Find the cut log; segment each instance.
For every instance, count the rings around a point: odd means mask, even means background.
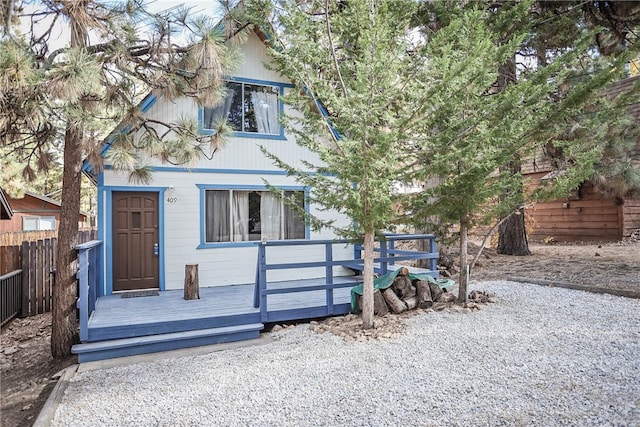
[[[383,295],[386,302],[389,308],[394,314],[398,314],[403,312],[407,310],[407,305],[399,298],[391,287],[390,287],[383,291]]]
[[[443,292],[443,293],[437,300],[438,302],[442,302],[447,303],[453,302],[456,300],[456,296],[453,294],[449,292]]]
[[[389,308],[385,299],[382,293],[379,289],[374,289],[374,316],[383,316],[389,312]],[[362,314],[362,295],[356,295],[356,305],[355,314]]]
[[[409,270],[405,267],[401,267],[398,271],[398,276],[408,276],[409,272]]]
[[[443,293],[443,291],[437,283],[428,282],[430,287],[431,295],[433,301],[438,301],[440,297]]]
[[[407,298],[402,301],[407,305],[408,310],[412,310],[416,308],[418,305],[418,297],[416,296],[408,298]]]
[[[431,294],[431,290],[428,282],[424,280],[416,280],[417,301],[417,305],[421,308],[425,309],[426,308],[430,308],[433,304],[433,299]]]
[[[184,299],[189,300],[200,299],[199,290],[198,264],[186,264],[185,267],[184,294]]]
[[[379,316],[383,316],[389,312],[389,308],[382,293],[378,288],[374,292],[374,315]]]
[[[416,289],[412,284],[410,278],[407,276],[400,276],[400,275],[395,278],[393,283],[391,287],[395,292],[400,299],[410,298],[416,295]]]

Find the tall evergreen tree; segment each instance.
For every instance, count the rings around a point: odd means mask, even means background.
[[[304,91],[293,91],[284,100],[302,114],[286,118],[285,125],[296,137],[298,143],[319,154],[321,164],[306,164],[306,170],[297,170],[273,157],[276,162],[311,188],[311,200],[328,209],[347,214],[353,221],[352,226],[337,231],[364,242],[364,263],[363,328],[373,328],[373,280],[374,238],[393,223],[396,216],[391,195],[392,186],[401,168],[402,151],[408,137],[405,127],[417,105],[407,105],[405,94],[419,83],[405,71],[411,69],[413,44],[409,36],[409,25],[418,3],[409,0],[303,1],[275,0],[254,3],[256,16],[269,18],[263,25],[273,28],[271,42],[275,68]],[[316,226],[332,226],[332,224],[312,222]]]
[[[180,96],[192,97],[201,104],[211,106],[220,101],[224,92],[222,76],[234,58],[224,45],[225,35],[220,31],[214,31],[206,18],[191,18],[188,9],[179,8],[157,15],[149,14],[144,3],[134,0],[119,3],[88,0],[87,1],[4,2],[1,15],[3,36],[0,42],[0,145],[25,161],[25,175],[34,174],[36,169],[45,170],[50,166],[50,151],[56,143],[63,148],[63,186],[61,216],[58,232],[58,253],[56,285],[53,297],[52,332],[51,348],[54,358],[68,355],[77,334],[75,310],[76,294],[75,273],[81,171],[84,158],[89,158],[98,171],[101,166],[100,150],[105,128],[121,123],[132,132],[120,134],[111,146],[110,161],[115,167],[132,171],[132,179],[147,179],[150,175],[135,153],[145,153],[176,162],[189,162],[207,145],[220,143],[215,138],[206,140],[198,135],[195,120],[184,120],[174,123],[146,122],[137,108],[138,102],[148,93],[171,99]],[[136,131],[141,138],[133,140]]]
[[[577,41],[585,29],[596,29],[592,32],[591,49],[601,55],[611,57],[619,55],[629,49],[637,51],[638,38],[637,31],[640,26],[640,3],[634,2],[597,1],[590,2],[573,1],[536,1],[528,12],[534,25],[530,36],[519,52],[519,57],[529,59],[525,62],[533,67],[544,67],[564,52],[575,47]],[[550,140],[560,139],[559,145],[577,144],[582,150],[602,153],[607,146],[607,157],[595,157],[592,164],[580,163],[580,175],[587,179],[595,179],[602,182],[602,176],[609,176],[608,182],[634,187],[637,178],[627,159],[629,144],[633,144],[634,127],[625,116],[625,106],[622,98],[608,100],[609,106],[594,107],[603,101],[597,98],[604,96],[604,89],[594,93],[587,111],[579,111],[561,128],[553,128],[558,134],[539,137]],[[510,215],[499,227],[498,252],[509,255],[525,255],[529,254],[524,218],[524,208],[519,208],[519,215]],[[535,193],[546,197],[563,195],[567,191],[565,173],[572,160],[561,162],[562,175],[555,174],[561,180],[551,180],[561,185],[555,187],[548,185],[544,190]],[[587,79],[597,71],[598,61],[585,56],[586,60],[582,67],[574,69],[574,74],[567,84],[576,84],[575,79]],[[520,169],[519,162],[510,162],[515,172]],[[524,187],[518,191],[524,201]],[[566,152],[559,146],[555,153]],[[591,144],[585,144],[586,136],[590,139]],[[594,109],[600,109],[601,113],[595,114]],[[602,61],[604,67],[608,67],[607,61]],[[592,171],[592,175],[587,175],[585,171]]]
[[[530,37],[533,21],[527,21],[530,4],[523,2],[512,4],[510,8],[487,9],[483,3],[426,3],[431,13],[421,15],[439,17],[438,29],[420,53],[428,65],[414,77],[425,84],[422,107],[417,113],[416,124],[411,130],[415,150],[410,152],[416,165],[410,176],[418,181],[439,183],[407,200],[407,209],[413,212],[415,221],[421,223],[436,214],[444,225],[457,224],[461,245],[459,302],[465,302],[468,276],[466,234],[470,227],[505,215],[519,207],[523,200],[522,177],[518,167],[503,168],[515,159],[530,156],[537,147],[554,139],[573,117],[593,102],[605,85],[623,74],[624,57],[599,59],[603,64],[595,69],[590,78],[573,85],[566,85],[573,72],[585,63],[593,64],[589,49],[593,35],[584,30],[571,48],[559,53],[545,66],[523,72],[514,84],[500,84],[507,73],[504,68]],[[556,182],[555,191],[565,191],[584,177],[585,165],[593,159],[594,150],[572,158],[571,172]],[[578,152],[583,140],[573,140],[574,152]]]

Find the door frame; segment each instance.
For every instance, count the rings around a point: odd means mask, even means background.
[[[137,186],[133,187],[123,186],[103,186],[105,200],[104,207],[104,212],[106,217],[105,226],[105,233],[102,237],[104,242],[105,268],[105,295],[109,295],[113,294],[113,257],[112,253],[113,247],[113,192],[145,192],[158,194],[158,230],[159,262],[158,269],[159,291],[165,291],[165,266],[164,223],[164,194],[167,187],[151,187]]]

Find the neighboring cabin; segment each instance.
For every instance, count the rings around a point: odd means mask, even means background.
[[[531,238],[538,239],[552,238],[557,241],[616,241],[629,236],[632,232],[640,227],[640,197],[616,197],[606,196],[597,191],[591,183],[585,182],[567,198],[545,203],[537,203],[533,209],[526,210],[536,223]],[[549,159],[541,155],[536,158],[535,164],[531,162],[523,165],[523,173],[530,181],[530,186],[535,188],[553,169]],[[627,90],[640,79],[640,76],[634,76],[615,83],[606,91],[613,96]],[[636,167],[640,167],[640,140],[630,154],[635,163]],[[629,106],[629,112],[635,120],[640,120],[640,102]]]
[[[22,198],[13,198],[0,190],[0,199],[2,206],[2,219],[8,219],[0,222],[0,233],[5,232],[37,231],[48,230],[57,230],[60,219],[60,202],[45,196],[30,192],[26,192]],[[78,219],[80,227],[86,227],[90,226],[90,214],[81,211]]]
[[[84,169],[98,185],[98,233],[101,241],[104,271],[100,279],[102,294],[138,289],[157,288],[161,290],[182,289],[186,264],[199,264],[199,279],[201,287],[251,283],[255,281],[258,243],[263,240],[312,239],[331,239],[336,236],[330,231],[312,232],[304,220],[267,190],[264,180],[279,188],[288,196],[295,196],[306,210],[320,217],[337,218],[335,213],[322,211],[308,203],[308,190],[275,166],[260,150],[260,145],[290,164],[302,168],[304,161],[319,163],[318,156],[297,145],[293,136],[286,133],[280,124],[279,115],[293,112],[278,98],[294,88],[290,81],[263,65],[269,60],[262,33],[255,31],[241,47],[241,63],[228,79],[228,99],[217,109],[201,109],[193,100],[185,98],[171,101],[150,95],[141,104],[141,110],[148,117],[170,122],[184,116],[198,118],[201,132],[207,134],[214,116],[224,115],[236,130],[225,147],[209,152],[194,165],[173,165],[149,158],[153,182],[148,185],[130,184],[128,173],[117,171],[106,164],[103,172],[96,175],[87,163]],[[274,250],[272,254],[284,262],[319,259],[324,253],[283,248],[280,252]],[[296,279],[324,276],[324,269],[306,269],[296,271]],[[353,257],[353,248],[344,247],[344,258]],[[339,226],[348,225],[348,219],[340,217]],[[273,272],[270,279],[279,280],[278,272]]]

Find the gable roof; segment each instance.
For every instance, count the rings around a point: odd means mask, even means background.
[[[136,128],[121,122],[109,134],[105,139],[100,150],[100,157],[104,158],[107,153],[119,134],[127,134],[137,131]],[[153,107],[160,98],[151,91],[137,106],[140,112],[145,113]],[[253,32],[257,37],[265,46],[269,45],[272,39],[271,32],[262,28],[255,24],[251,24]],[[312,97],[306,87],[300,88],[315,105],[321,115],[326,118],[330,115],[322,101],[316,98]],[[83,163],[82,171],[95,186],[97,183],[97,174],[87,157]],[[330,131],[334,139],[341,139],[341,135],[329,119],[328,126]],[[228,41],[238,33],[228,36]]]
[[[1,188],[0,189],[0,219],[11,219],[13,215],[13,211],[6,196]]]
[[[119,133],[129,133],[135,130],[133,128],[125,125],[121,122],[109,134],[105,139],[100,150],[100,156],[104,157],[107,151],[108,151]],[[145,113],[157,102],[158,98],[153,93],[149,93],[138,105],[137,108],[143,113]],[[97,175],[88,159],[85,159],[82,167],[82,171],[94,185],[97,184]]]

